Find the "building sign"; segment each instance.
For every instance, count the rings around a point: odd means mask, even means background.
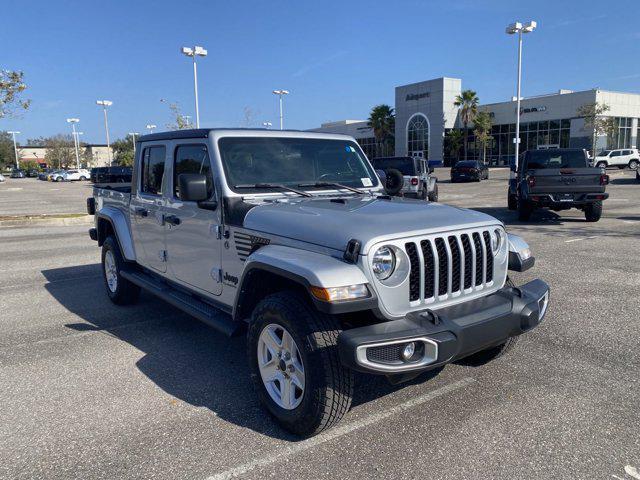
[[[426,98],[430,96],[429,92],[424,92],[426,93],[412,94],[407,94],[405,100],[405,101],[418,100],[424,98]]]
[[[525,107],[527,108],[522,107],[520,110],[521,115],[526,113],[545,112],[546,110],[546,106],[540,106],[536,107]]]

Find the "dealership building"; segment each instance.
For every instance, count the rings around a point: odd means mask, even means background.
[[[593,131],[578,114],[578,110],[582,105],[598,103],[609,106],[606,116],[612,117],[615,128],[609,135],[598,136],[596,151],[614,148],[636,148],[640,139],[640,94],[607,91],[598,89],[575,91],[563,89],[551,94],[522,98],[520,112],[520,139],[521,151],[532,149],[573,147],[591,149]],[[444,77],[436,79],[395,87],[395,156],[413,155],[432,160],[444,160],[445,165],[452,163],[451,150],[447,145],[446,136],[450,130],[463,128],[459,115],[459,109],[454,104],[456,98],[462,91],[462,80]],[[491,140],[486,144],[486,160],[493,165],[507,165],[514,154],[514,146],[516,111],[516,97],[508,101],[481,105],[478,110],[488,112],[492,120]],[[370,159],[381,155],[381,149],[365,120],[344,120],[324,124],[313,131],[333,133],[344,133],[354,136]],[[468,158],[482,158],[483,148],[473,135],[473,125],[469,125]]]

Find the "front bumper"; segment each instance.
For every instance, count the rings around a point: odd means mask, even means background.
[[[344,365],[355,370],[379,374],[389,374],[429,370],[499,344],[511,337],[519,335],[535,327],[543,320],[549,302],[549,286],[541,280],[534,280],[520,287],[506,287],[490,295],[434,311],[426,310],[412,313],[401,319],[343,331],[338,338],[338,346],[341,360]],[[401,353],[405,346],[414,342],[416,354],[408,360],[403,359]]]

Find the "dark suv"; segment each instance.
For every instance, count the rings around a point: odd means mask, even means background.
[[[458,161],[451,169],[451,182],[466,181],[475,181],[479,182],[483,179],[489,179],[489,172],[488,167],[481,162],[473,160],[468,160],[466,161]]]
[[[91,169],[90,177],[91,183],[130,183],[132,178],[132,168],[123,166],[112,166],[110,167],[97,167]]]

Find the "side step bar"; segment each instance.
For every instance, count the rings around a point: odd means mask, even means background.
[[[152,294],[192,316],[222,333],[230,337],[237,335],[241,330],[241,322],[234,322],[229,315],[229,310],[225,311],[222,307],[219,309],[195,297],[181,291],[164,282],[158,280],[151,275],[140,271],[136,271],[122,270],[120,273],[124,278]]]

